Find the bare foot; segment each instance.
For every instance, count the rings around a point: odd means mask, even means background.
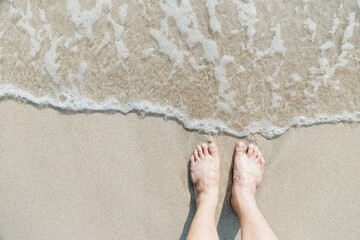
[[[195,187],[196,204],[198,208],[200,204],[204,204],[210,207],[215,209],[218,201],[219,185],[219,159],[217,146],[214,142],[209,145],[204,142],[202,145],[197,147],[194,152],[190,159],[190,168],[192,181]]]
[[[240,209],[240,205],[242,200],[250,198],[254,198],[255,193],[257,188],[261,182],[264,173],[265,161],[258,147],[253,144],[249,144],[249,146],[247,149],[245,144],[241,141],[236,144],[235,150],[234,169],[233,180],[233,184],[231,202],[233,208],[239,215]]]

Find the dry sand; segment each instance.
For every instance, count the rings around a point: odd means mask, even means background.
[[[208,140],[215,141],[220,148],[221,164],[221,189],[217,214],[218,230],[222,239],[239,239],[239,223],[229,204],[228,180],[234,145],[238,139],[227,136],[211,136],[188,131],[174,121],[168,121],[155,117],[140,119],[135,115],[93,113],[89,114],[65,114],[51,108],[39,109],[29,104],[24,104],[4,100],[0,104],[0,236],[2,240],[43,239],[184,239],[195,210],[194,201],[191,197],[187,165],[189,156],[197,145]],[[260,136],[253,137],[263,151],[267,164],[264,180],[257,192],[258,205],[280,239],[360,239],[360,211],[360,128],[359,124],[338,124],[291,129],[279,138],[267,140]]]

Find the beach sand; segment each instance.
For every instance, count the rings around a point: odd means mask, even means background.
[[[205,141],[214,141],[219,145],[221,161],[221,187],[217,213],[218,229],[221,239],[240,239],[240,225],[229,203],[231,180],[231,165],[234,146],[238,139],[228,136],[212,136],[186,130],[175,121],[154,117],[138,118],[135,113],[125,116],[121,114],[88,113],[68,114],[52,108],[39,109],[31,105],[4,99],[0,104],[0,236],[2,240],[38,239],[184,239],[195,211],[195,206],[188,174],[188,160],[195,147]],[[304,128],[292,128],[280,137],[269,141],[258,135],[251,138],[259,145],[267,162],[264,180],[258,189],[256,198],[260,209],[280,239],[359,239],[360,235],[360,160],[360,124],[321,125]]]

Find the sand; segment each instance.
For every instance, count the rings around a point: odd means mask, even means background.
[[[0,240],[38,239],[184,239],[195,210],[188,173],[188,159],[195,147],[206,140],[216,141],[220,149],[221,163],[221,189],[217,212],[218,230],[222,239],[240,239],[240,226],[229,204],[229,175],[234,145],[238,139],[228,136],[212,136],[186,130],[177,122],[156,117],[138,118],[136,114],[123,115],[119,113],[114,114],[94,113],[67,114],[52,108],[38,109],[32,105],[6,100],[0,102]],[[280,239],[359,239],[360,235],[360,147],[360,124],[319,125],[306,128],[293,128],[278,138],[269,141],[258,135],[251,138],[260,146],[267,161],[265,176],[256,197],[260,209]]]

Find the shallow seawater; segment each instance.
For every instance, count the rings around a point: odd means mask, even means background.
[[[94,0],[42,1],[18,0],[0,2],[0,97],[24,98],[37,104],[50,104],[57,107],[75,110],[89,109],[98,110],[118,110],[125,113],[134,110],[162,114],[179,119],[188,128],[211,132],[225,132],[239,136],[244,136],[258,132],[267,137],[278,136],[290,127],[321,123],[360,120],[360,1],[321,1],[299,0],[289,1],[193,0],[128,1]]]

